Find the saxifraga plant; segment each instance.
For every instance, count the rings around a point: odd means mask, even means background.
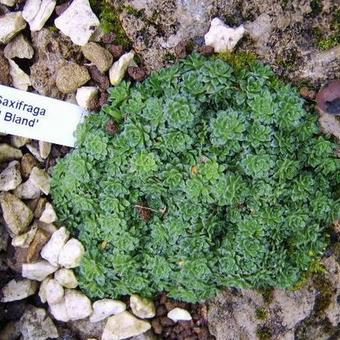
[[[253,61],[241,68],[219,59],[210,59],[194,54],[175,66],[155,72],[144,83],[133,85],[125,81],[110,91],[110,103],[97,114],[88,115],[77,131],[77,148],[55,166],[53,173],[52,196],[60,218],[84,244],[86,252],[78,273],[81,288],[92,298],[115,297],[135,293],[148,297],[164,290],[177,299],[194,302],[213,297],[221,287],[292,287],[315,260],[321,256],[327,243],[325,228],[339,215],[340,205],[336,192],[340,181],[339,160],[333,155],[336,145],[329,136],[320,134],[315,114],[306,112],[296,89],[278,79],[268,67]],[[116,129],[107,129],[108,124],[114,125]]]

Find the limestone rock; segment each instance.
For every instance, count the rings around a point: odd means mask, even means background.
[[[74,44],[82,46],[86,44],[89,40],[91,36],[99,26],[100,22],[96,16],[92,11],[88,0],[74,0],[71,4],[55,21],[55,25],[61,32],[67,36],[69,36]]]
[[[114,339],[118,340],[127,338],[139,335],[149,330],[151,326],[149,322],[138,319],[128,312],[124,311],[125,312],[120,313],[109,318],[108,319],[106,324],[104,330],[102,337],[102,340],[110,340]]]
[[[59,283],[59,282],[54,279],[52,279],[48,281],[45,288],[45,294],[46,300],[50,306],[51,305],[54,304],[59,303],[61,302],[64,296],[64,289]]]
[[[140,297],[140,296],[136,294],[132,294],[130,298],[130,306],[133,313],[133,314],[142,319],[148,318],[152,318],[156,315],[156,311],[155,306],[152,300]]]
[[[0,163],[6,161],[12,160],[19,159],[22,157],[22,153],[21,150],[15,148],[7,144],[3,144],[0,144]]]
[[[92,311],[91,302],[89,298],[79,291],[73,289],[69,289],[65,291],[65,302],[67,313],[70,319],[71,320],[75,320],[84,319],[91,315]]]
[[[46,195],[50,194],[49,193],[50,187],[50,178],[46,171],[37,167],[36,167],[32,169],[30,177],[31,182],[37,187]]]
[[[39,141],[39,152],[42,159],[47,159],[50,154],[52,145],[51,143],[42,141]]]
[[[102,299],[104,300],[99,300],[93,303],[93,312],[89,320],[93,323],[103,320],[112,315],[118,314],[126,310],[126,306],[123,302],[115,300],[107,299]]]
[[[0,4],[4,4],[5,6],[12,7],[16,4],[17,0],[0,0]]]
[[[28,87],[31,86],[30,78],[29,77],[14,61],[9,59],[10,70],[10,74],[12,78],[12,83],[15,88],[20,90],[27,91]]]
[[[123,79],[126,71],[132,61],[134,57],[134,53],[135,52],[131,51],[130,52],[125,54],[120,57],[118,61],[115,62],[110,69],[109,72],[110,83],[113,85],[118,85]]]
[[[30,224],[33,218],[33,213],[25,204],[12,194],[6,192],[0,195],[0,202],[4,218],[7,225],[9,229],[14,235],[18,235],[25,232]]]
[[[0,175],[0,191],[8,191],[13,190],[22,182],[20,170],[20,163],[17,161],[14,161],[10,162],[6,169],[1,172]]]
[[[18,281],[14,279],[13,279],[2,288],[2,292],[3,296],[1,300],[1,302],[8,302],[20,300],[24,299],[29,296],[34,295],[38,287],[38,283],[35,281],[28,280],[26,279]]]
[[[4,250],[5,251],[7,250],[8,242],[10,236],[9,235],[4,226],[0,223],[0,252]]]
[[[61,285],[66,288],[73,289],[77,287],[78,285],[78,281],[73,271],[69,269],[62,268],[55,273],[54,277],[57,282]]]
[[[4,57],[3,53],[1,51],[0,54],[0,84],[9,86],[11,82],[10,71],[10,69],[8,61],[8,59]]]
[[[67,322],[70,321],[70,318],[67,312],[65,300],[65,298],[64,297],[61,301],[61,302],[51,305],[49,305],[49,309],[50,313],[54,316],[55,319],[63,322]]]
[[[98,44],[94,42],[90,42],[83,46],[82,46],[81,50],[85,58],[92,62],[94,64],[95,64],[98,69],[101,73],[104,73],[109,70],[113,62],[113,57],[109,51]]]
[[[78,65],[74,63],[70,63],[59,70],[57,74],[56,81],[56,85],[59,90],[63,93],[67,94],[72,92],[83,85],[90,80],[90,76],[86,67]]]
[[[46,22],[49,18],[54,10],[56,4],[56,0],[27,0],[24,7],[23,12],[23,17],[29,24],[32,32],[41,30]]]
[[[31,144],[27,144],[26,146],[27,148],[36,159],[41,163],[45,162],[44,161],[41,157],[38,148],[37,148]]]
[[[169,311],[167,315],[169,319],[173,320],[174,322],[181,321],[188,321],[192,320],[192,318],[190,314],[187,310],[180,308],[177,307]]]
[[[74,238],[72,238],[64,245],[60,252],[58,261],[59,265],[64,267],[67,268],[74,268],[79,266],[81,261],[81,259],[85,251],[85,250],[81,242]]]
[[[50,264],[49,262],[45,261],[39,261],[39,262],[24,264],[22,266],[22,276],[29,279],[39,281],[43,281],[46,277],[55,272],[58,268]]]
[[[46,243],[48,240],[50,236],[51,235],[41,228],[38,228],[32,241],[29,246],[27,254],[27,262],[37,261],[40,255],[40,252],[42,248]]]
[[[204,36],[206,45],[214,47],[214,51],[217,53],[229,51],[232,51],[240,39],[242,38],[245,31],[243,25],[236,28],[232,28],[223,23],[224,22],[217,18],[214,18],[211,23],[211,25],[208,33]]]
[[[63,248],[69,237],[69,233],[65,227],[62,227],[55,232],[54,232],[50,239],[47,243],[42,249],[41,254],[42,258],[46,259],[50,263],[54,266],[58,266],[58,260],[61,252]]]
[[[28,248],[31,243],[33,240],[37,231],[38,227],[36,223],[33,223],[33,224],[26,233],[16,236],[12,239],[12,244],[14,247],[27,248]]]
[[[53,207],[48,201],[45,206],[45,208],[39,220],[42,222],[47,223],[45,224],[50,224],[56,221],[57,219],[57,217]]]
[[[39,163],[38,162],[30,153],[25,153],[21,159],[21,173],[24,178],[28,178],[29,177],[31,172],[34,167],[38,166]]]
[[[8,13],[1,17],[0,18],[0,44],[5,44],[9,42],[15,35],[26,27],[26,23],[22,16],[22,12],[18,11],[20,12],[12,12]]]
[[[47,283],[48,285],[49,281],[54,280],[50,277],[46,277],[41,283],[38,294],[40,299],[42,303],[46,303],[47,301],[46,293]]]
[[[76,98],[78,105],[87,110],[92,110],[96,108],[98,100],[98,89],[94,86],[84,86],[77,89]]]
[[[21,199],[35,199],[40,197],[41,192],[39,188],[33,184],[31,180],[29,178],[28,180],[18,186],[14,191],[14,195]]]
[[[29,138],[18,136],[12,135],[11,138],[11,145],[12,145],[16,148],[20,148],[29,142],[30,140]],[[16,39],[15,37],[14,40]]]
[[[56,327],[53,322],[44,309],[31,306],[31,307],[27,309],[23,315],[20,320],[20,329],[23,339],[24,340],[46,340],[50,338],[55,339],[53,338],[58,338],[58,332]]]
[[[22,58],[30,59],[34,56],[34,52],[33,48],[30,43],[27,39],[23,34],[19,34],[7,44],[4,50],[4,54],[6,58],[10,59],[17,58],[24,59]]]

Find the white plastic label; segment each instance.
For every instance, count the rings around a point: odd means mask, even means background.
[[[74,133],[78,124],[86,112],[79,106],[58,100],[0,85],[0,133],[10,134],[73,147],[75,143]]]

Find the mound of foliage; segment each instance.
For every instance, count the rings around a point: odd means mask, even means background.
[[[220,59],[210,59],[194,54],[179,64],[152,74],[144,83],[135,85],[125,82],[110,90],[110,103],[98,114],[89,115],[77,131],[78,147],[54,168],[52,188],[54,203],[61,218],[86,247],[86,253],[78,273],[81,288],[92,298],[115,297],[138,292],[144,296],[151,296],[165,290],[174,298],[194,302],[214,296],[218,289],[225,286],[248,287],[291,287],[322,253],[326,245],[325,228],[339,214],[340,204],[335,192],[340,180],[339,161],[334,155],[335,144],[326,136],[320,134],[315,115],[306,112],[297,91],[277,78],[269,68],[257,62],[250,62],[240,68]]]

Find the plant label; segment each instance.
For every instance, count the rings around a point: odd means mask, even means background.
[[[86,111],[79,106],[43,96],[0,85],[0,133],[11,134],[72,147],[75,145],[75,140],[74,133],[78,124],[82,119]]]

